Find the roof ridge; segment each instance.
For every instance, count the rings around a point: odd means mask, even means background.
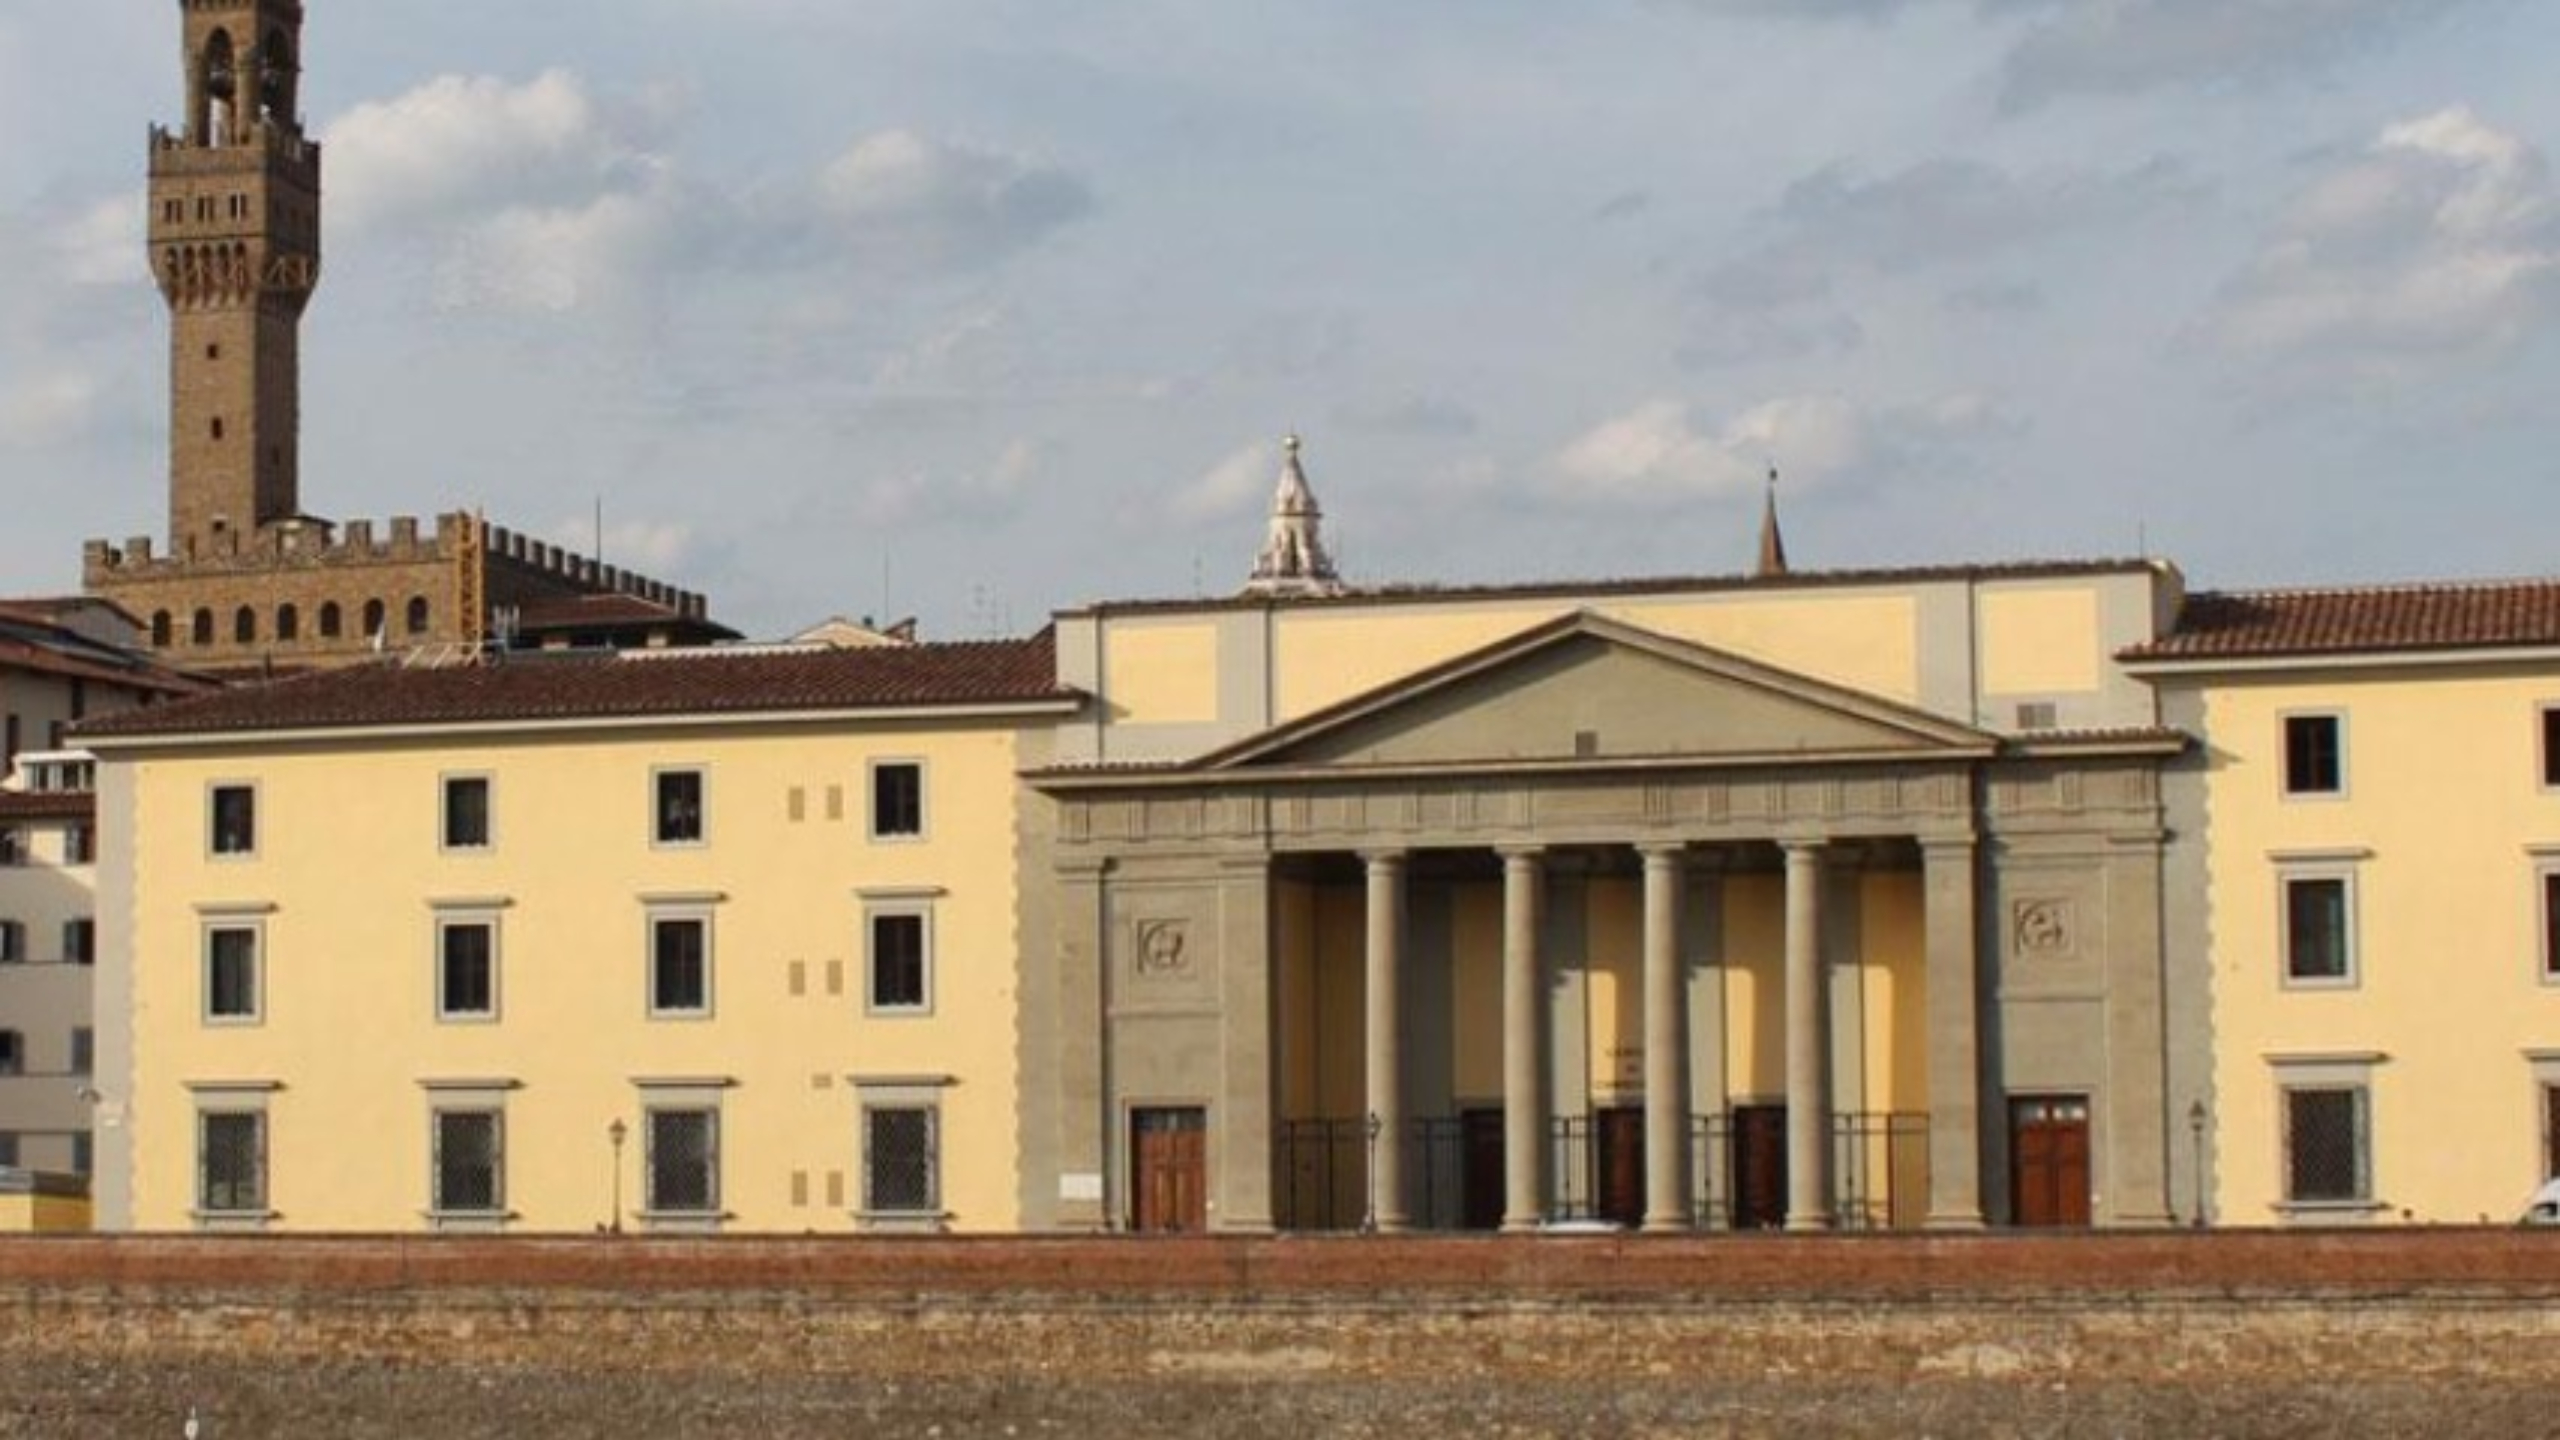
[[[2315,584],[2242,588],[2206,588],[2193,591],[2190,598],[2307,598],[2327,596],[2402,595],[2449,592],[2474,593],[2506,589],[2545,588],[2560,587],[2560,576],[2512,576],[2390,581],[2361,584]]]

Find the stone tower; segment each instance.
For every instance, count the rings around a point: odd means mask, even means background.
[[[299,324],[320,270],[321,154],[305,135],[298,107],[303,7],[299,0],[182,0],[185,119],[181,129],[152,132],[149,241],[155,278],[172,312],[169,544],[174,558],[229,552],[274,524],[298,520]]]
[[[1302,441],[1293,433],[1283,441],[1285,459],[1269,519],[1266,540],[1245,587],[1245,594],[1260,596],[1315,596],[1339,594],[1345,590],[1321,536],[1322,513],[1305,474],[1301,459]]]

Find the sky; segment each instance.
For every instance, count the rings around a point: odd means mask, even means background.
[[[1790,553],[1799,570],[2163,555],[2203,588],[2514,575],[2560,571],[2544,527],[2560,475],[2560,7],[2545,0],[748,0],[308,0],[303,107],[326,151],[325,276],[304,326],[302,506],[338,520],[462,509],[583,549],[620,563],[711,594],[717,615],[759,637],[835,616],[916,617],[938,639],[1029,631],[1053,610],[1106,599],[1231,594],[1250,570],[1287,433],[1298,432],[1339,562],[1353,581],[1451,584],[1738,572],[1752,559],[1767,469],[1779,468]],[[81,542],[165,528],[166,322],[141,247],[146,126],[181,109],[177,0],[0,1],[0,594],[74,589]]]

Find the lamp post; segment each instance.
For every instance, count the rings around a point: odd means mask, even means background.
[[[2192,1224],[2198,1229],[2207,1225],[2206,1199],[2205,1140],[2208,1112],[2204,1103],[2200,1098],[2192,1102],[2187,1116],[2193,1147],[2195,1202]]]
[[[1378,1203],[1379,1199],[1377,1165],[1379,1143],[1384,1127],[1382,1119],[1374,1110],[1367,1114],[1364,1125],[1366,1145],[1366,1188],[1367,1200],[1360,1231],[1365,1234],[1375,1234],[1378,1228]]]
[[[621,1184],[622,1180],[622,1151],[628,1135],[628,1127],[623,1120],[617,1118],[609,1124],[607,1132],[612,1154],[610,1234],[619,1236],[622,1232]]]

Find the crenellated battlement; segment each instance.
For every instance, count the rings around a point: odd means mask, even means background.
[[[484,548],[494,561],[518,568],[577,592],[627,595],[661,605],[690,620],[708,619],[707,597],[615,566],[501,526],[483,524]]]

